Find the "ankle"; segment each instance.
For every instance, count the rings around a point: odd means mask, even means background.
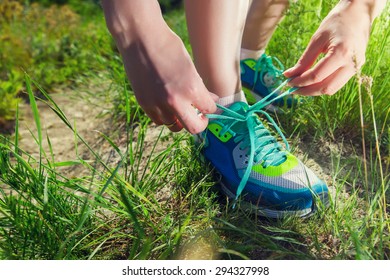
[[[225,107],[229,107],[231,105],[236,102],[242,102],[247,103],[247,101],[245,97],[244,93],[242,90],[238,92],[232,95],[231,95],[224,97],[219,98],[216,103]],[[216,113],[220,114],[222,112],[219,108]]]
[[[256,60],[260,58],[265,52],[265,50],[264,49],[258,50],[253,50],[242,48],[241,47],[240,54],[240,58],[241,60],[248,59],[254,59]]]

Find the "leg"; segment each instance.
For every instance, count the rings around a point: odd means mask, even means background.
[[[259,53],[252,55],[256,57],[250,57],[256,59],[260,57],[263,53],[276,28],[277,25],[283,17],[283,13],[288,6],[289,2],[288,0],[253,0],[248,13],[246,21],[242,41],[242,49],[244,49],[244,53],[242,59],[249,58],[249,55],[245,55],[245,50],[255,51]]]
[[[321,181],[297,159],[288,153],[267,130],[258,117],[257,113],[264,113],[262,103],[250,107],[242,100],[240,77],[240,60],[239,53],[242,34],[248,2],[243,0],[186,0],[186,7],[189,32],[197,69],[209,90],[219,95],[218,104],[230,106],[220,107],[221,112],[210,117],[208,126],[204,133],[199,134],[196,138],[202,145],[202,152],[204,156],[221,176],[220,187],[226,195],[235,200],[242,194],[245,201],[251,204],[250,208],[257,210],[260,215],[276,218],[291,215],[305,216],[312,211],[314,203],[313,193],[325,198],[327,197],[327,186]],[[273,125],[280,132],[276,124],[269,115],[264,114]]]
[[[243,29],[248,6],[248,0],[237,0],[233,1],[219,0],[186,0],[185,5],[186,13],[190,38],[197,70],[204,81],[208,90],[222,97],[228,96],[241,91],[239,61],[239,53]]]
[[[240,55],[242,72],[241,73],[241,79],[247,99],[250,104],[254,103],[271,94],[280,84],[284,79],[283,73],[284,67],[280,61],[276,58],[265,55],[265,49],[272,36],[278,24],[283,17],[283,13],[288,6],[289,0],[253,0],[250,7],[246,20],[243,35]],[[279,110],[272,105],[292,107],[297,102],[290,96],[286,97],[287,98],[275,100],[269,108],[273,111]],[[276,92],[272,97],[276,97],[281,92]]]

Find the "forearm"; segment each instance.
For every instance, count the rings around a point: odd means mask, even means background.
[[[387,0],[371,0],[372,4],[371,13],[372,21],[381,14],[385,7],[387,2]]]
[[[154,42],[155,39],[163,39],[165,35],[172,33],[163,19],[159,5],[157,1],[149,0],[133,0],[129,1],[125,0],[102,0],[102,4],[108,29],[114,38],[117,44],[120,49],[126,49],[132,44],[141,42],[146,45]]]
[[[167,124],[171,131],[176,132],[184,128],[193,134],[199,133],[207,127],[208,121],[204,115],[199,115],[198,110],[204,114],[215,113],[216,106],[211,93],[207,90],[194,65],[181,39],[171,31],[163,19],[159,5],[156,0],[102,0],[107,26],[114,38],[122,57],[127,74],[138,102],[148,116],[158,125]]]
[[[115,41],[120,52],[130,81],[136,87],[135,79],[140,80],[150,75],[150,71],[159,71],[163,65],[173,62],[159,57],[166,49],[171,49],[178,54],[183,52],[184,47],[177,35],[172,32],[163,19],[158,2],[153,0],[103,0],[102,4],[105,15],[107,26]],[[140,68],[145,70],[144,76],[139,74]],[[161,80],[167,73],[159,73]],[[138,64],[138,68],[133,66]]]
[[[388,0],[341,0],[337,6],[334,8],[337,10],[344,10],[359,11],[361,15],[362,14],[367,15],[371,23],[373,22],[375,18],[379,16],[385,7],[386,5],[386,1]]]

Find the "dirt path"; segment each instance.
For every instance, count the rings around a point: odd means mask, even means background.
[[[104,113],[108,111],[112,105],[106,103],[102,94],[106,87],[101,87],[95,95],[91,94],[92,90],[96,91],[96,86],[92,89],[88,89],[72,90],[68,88],[63,89],[51,94],[51,96],[56,103],[64,112],[70,122],[76,127],[77,131],[86,141],[92,145],[96,144],[99,140],[99,131],[106,131],[110,124],[110,116]],[[74,133],[64,123],[52,110],[45,102],[37,101],[42,131],[43,144],[44,150],[50,158],[50,150],[47,138],[49,138],[52,146],[55,162],[61,162],[75,160],[77,159]],[[19,147],[26,152],[37,158],[39,157],[39,147],[31,134],[37,137],[37,130],[30,104],[25,103],[21,105],[20,111],[19,132]],[[86,150],[84,146],[80,145],[78,152],[82,155]],[[73,174],[77,176],[77,170],[74,170]],[[80,141],[76,142],[80,144]]]
[[[109,100],[104,92],[110,90],[108,85],[97,85],[92,83],[92,89],[65,89],[52,94],[51,97],[68,118],[69,122],[75,125],[78,133],[102,158],[105,162],[114,166],[120,161],[119,155],[101,135],[100,131],[112,138],[123,153],[126,149],[126,138],[120,127],[124,127],[119,123],[114,123],[110,111],[113,105]],[[49,138],[53,151],[55,162],[75,161],[77,156],[81,157],[85,160],[95,160],[92,155],[80,140],[77,141],[77,153],[76,155],[75,135],[52,110],[45,102],[37,101],[38,108],[42,130],[43,146],[44,150],[50,159],[50,150],[47,138]],[[39,158],[39,147],[32,135],[37,138],[37,130],[30,104],[25,103],[21,105],[20,112],[21,117],[19,124],[19,147],[26,152],[35,158]],[[149,126],[149,128],[144,140],[143,158],[147,158],[155,144],[155,142],[161,131],[162,127],[158,127],[153,124]],[[86,171],[81,164],[72,167],[60,168],[62,175],[69,177],[81,177]],[[156,154],[167,148],[169,141],[163,142],[159,141],[154,150]],[[163,135],[167,135],[169,130],[165,129]],[[139,129],[135,128],[135,138],[138,130]],[[95,94],[90,94],[93,90]]]

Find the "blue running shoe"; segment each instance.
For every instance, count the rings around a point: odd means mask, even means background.
[[[267,109],[278,110],[274,106],[290,108],[298,103],[296,99],[291,95],[289,95],[284,98],[277,98],[280,92],[274,91],[282,82],[285,78],[283,75],[284,67],[282,63],[275,57],[268,56],[264,53],[258,60],[248,59],[241,60],[240,64],[241,72],[241,81],[243,86],[243,90],[249,104],[253,104],[274,92],[271,97],[276,100],[271,104],[269,104]],[[275,67],[274,61],[277,65]]]
[[[287,215],[306,216],[315,210],[317,198],[327,205],[328,197],[328,187],[317,176],[298,159],[290,153],[287,141],[275,122],[263,109],[274,100],[267,101],[272,95],[251,106],[243,102],[235,102],[228,108],[218,105],[222,111],[221,115],[214,114],[208,115],[210,121],[207,129],[198,136],[198,140],[202,141],[202,151],[204,156],[215,168],[216,172],[221,175],[221,181],[222,191],[229,197],[236,200],[241,196],[242,198],[240,206],[246,205],[257,211],[260,215],[272,218],[279,218]],[[281,145],[264,125],[258,116],[259,113],[265,116],[281,137],[286,145],[286,149]],[[276,98],[282,98],[286,93]]]

